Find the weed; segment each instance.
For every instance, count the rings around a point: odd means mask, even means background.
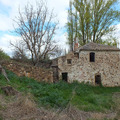
[[[115,87],[109,88],[101,86],[94,86],[87,84],[75,82],[71,83],[72,84],[61,81],[55,84],[53,83],[46,83],[42,82],[40,83],[32,79],[24,77],[19,77],[17,76],[13,73],[9,71],[7,71],[8,77],[10,79],[10,83],[9,84],[1,74],[0,77],[0,86],[3,86],[10,85],[16,89],[21,92],[27,93],[31,93],[34,97],[34,100],[41,106],[59,108],[65,108],[68,104],[69,103],[77,107],[82,110],[89,111],[98,111],[103,112],[107,110],[113,109],[115,105],[112,97],[115,92],[120,92],[120,87]],[[74,97],[71,99],[73,92],[74,89]],[[3,94],[1,90],[0,89],[0,94]]]

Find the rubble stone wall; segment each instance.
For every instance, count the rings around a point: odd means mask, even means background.
[[[88,82],[94,85],[95,85],[95,77],[96,75],[100,75],[101,77],[101,82],[103,86],[109,86],[111,87],[116,86],[120,86],[120,52],[118,51],[81,51],[79,54],[79,58],[75,58],[73,54],[70,54],[63,59],[64,58],[59,58],[58,62],[59,70],[59,76],[61,76],[63,72],[67,72],[68,74],[68,82],[73,82],[75,80],[81,82]],[[90,52],[94,52],[95,54],[95,62],[90,62]],[[68,65],[66,61],[67,61],[68,58],[71,58],[72,60],[72,64],[70,65]],[[62,62],[63,61],[65,62]]]
[[[77,64],[78,59],[79,58],[75,56],[74,53],[75,52],[71,52],[69,53],[65,56],[63,56],[59,58],[58,59],[58,68],[59,78],[61,81],[62,77],[62,73],[67,73],[65,72],[69,73],[70,72],[73,65]],[[67,61],[69,59],[73,60],[71,62],[71,64],[68,64]]]
[[[52,70],[48,69],[40,68],[42,67],[37,67],[30,65],[21,64],[17,62],[2,62],[2,65],[9,70],[13,72],[17,75],[20,76],[24,76],[35,79],[36,80],[40,82],[41,81],[43,81],[51,83],[53,82],[53,74]]]

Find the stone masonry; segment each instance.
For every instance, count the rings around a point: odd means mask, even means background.
[[[61,80],[65,78],[69,83],[70,83],[74,81],[83,82],[87,83],[86,82],[96,85],[102,84],[104,86],[112,87],[116,86],[120,86],[120,49],[119,49],[115,47],[93,43],[89,43],[85,45],[72,52],[69,53],[65,56],[60,57],[54,60],[53,59],[53,64],[54,74],[56,74],[55,68],[56,68],[58,77],[60,81]],[[94,53],[94,61],[91,62],[90,59],[90,54],[93,53]],[[54,80],[55,82],[55,79]]]
[[[27,64],[23,64],[18,62],[12,61],[7,61],[5,62],[0,63],[4,66],[4,67],[13,72],[17,75],[21,77],[21,76],[25,76],[31,78],[32,78],[40,82],[42,81],[50,83],[54,82],[53,81],[53,71],[51,69],[47,69],[39,67],[37,67]]]

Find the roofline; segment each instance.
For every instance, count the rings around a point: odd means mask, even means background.
[[[84,49],[80,49],[82,50],[79,50],[79,52],[82,51],[120,51],[120,49],[116,50],[118,49],[114,50],[107,49],[105,50],[106,49],[100,50],[88,49],[89,50]]]

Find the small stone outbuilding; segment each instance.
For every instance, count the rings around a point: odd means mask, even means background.
[[[69,53],[65,56],[60,57],[53,60],[52,69],[53,67],[53,72],[54,82],[57,82],[58,80],[62,80],[66,81],[70,83],[74,81],[83,82],[87,83],[86,82],[90,83],[94,85],[100,85],[112,87],[115,86],[120,86],[120,49],[117,48],[112,46],[104,45],[91,42],[83,46],[78,48],[74,51]]]

